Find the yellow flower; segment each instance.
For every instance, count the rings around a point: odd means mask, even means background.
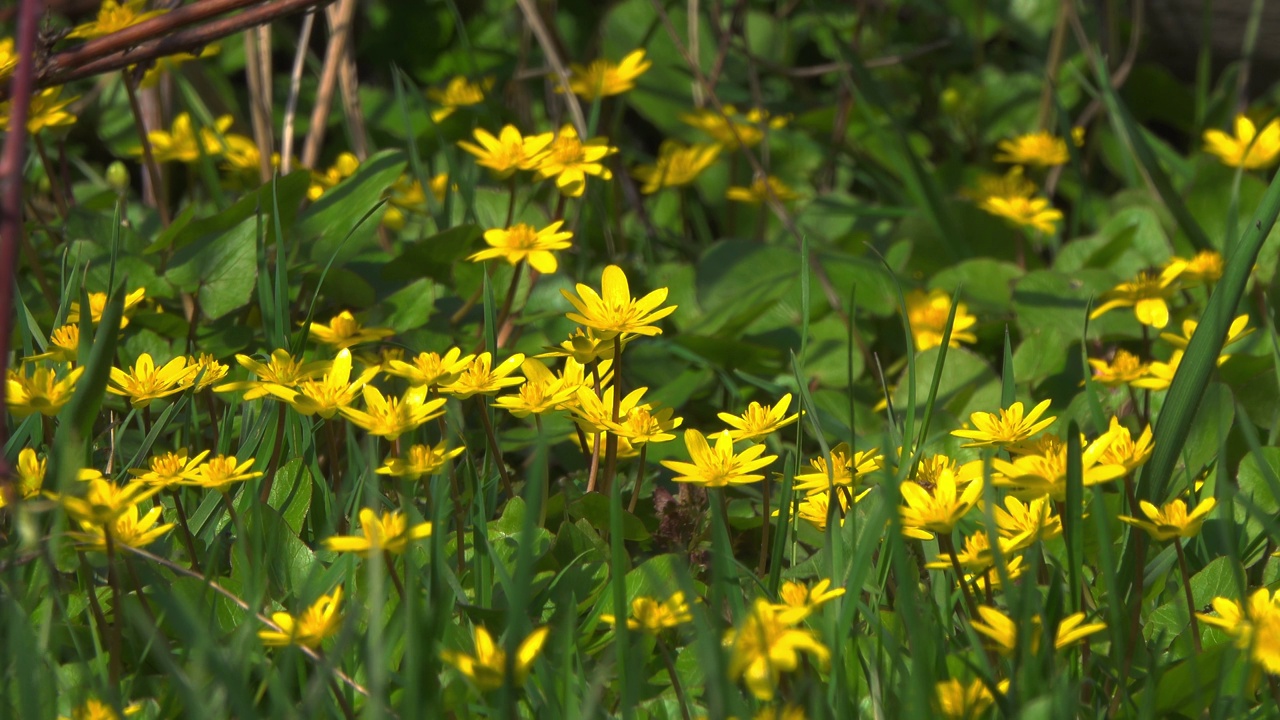
[[[477,165],[489,168],[499,179],[511,176],[517,170],[535,170],[545,158],[549,147],[555,138],[553,132],[524,137],[514,125],[505,125],[496,137],[484,129],[478,128],[473,133],[479,145],[464,140],[457,143],[460,148],[477,157]]]
[[[1187,319],[1182,322],[1182,334],[1166,333],[1161,333],[1159,337],[1180,350],[1186,349],[1198,325],[1197,320]],[[1254,329],[1247,327],[1249,317],[1246,313],[1235,318],[1229,327],[1228,332],[1223,344],[1224,349],[1252,333]],[[1232,355],[1227,353],[1219,355],[1216,363],[1221,367]]]
[[[651,62],[647,60],[643,49],[637,49],[628,54],[618,64],[602,59],[597,59],[585,67],[574,62],[570,67],[571,75],[569,84],[571,91],[587,102],[591,102],[599,98],[622,94],[634,88],[636,79],[651,67]]]
[[[1280,120],[1271,120],[1259,134],[1255,124],[1244,115],[1237,115],[1234,124],[1234,137],[1218,129],[1209,129],[1204,132],[1205,150],[1219,158],[1227,166],[1249,169],[1260,169],[1269,167],[1275,163],[1280,154]]]
[[[599,360],[607,362],[613,359],[614,344],[611,337],[603,337],[597,334],[593,329],[588,327],[575,329],[568,339],[556,346],[545,347],[548,351],[538,357],[565,357],[573,360],[583,367]],[[629,339],[624,337],[622,344],[624,348]]]
[[[569,197],[580,197],[585,189],[586,176],[591,175],[606,180],[612,179],[612,172],[601,163],[603,159],[617,152],[617,148],[609,146],[606,138],[598,137],[582,142],[573,126],[566,124],[561,129],[549,146],[546,154],[540,161],[537,169],[540,179],[553,178],[562,195]]]
[[[783,583],[778,592],[780,602],[774,605],[779,610],[786,610],[790,609],[802,611],[806,617],[811,614],[824,604],[845,594],[846,590],[842,587],[830,589],[831,579],[822,579],[811,587],[799,582],[789,581]]]
[[[1146,376],[1130,382],[1130,386],[1135,388],[1153,390],[1166,390],[1170,385],[1184,355],[1184,350],[1175,350],[1167,362],[1154,361],[1148,367],[1148,371]]]
[[[187,359],[181,356],[174,358],[158,369],[149,353],[142,353],[128,372],[114,367],[110,368],[110,375],[107,392],[129,398],[133,408],[145,408],[154,400],[174,394],[187,388],[189,381],[186,365]]]
[[[913,476],[907,478],[929,491],[936,486],[941,473],[948,470],[954,473],[957,487],[982,478],[984,470],[982,460],[976,460],[961,464],[944,454],[937,454],[921,459],[916,468]],[[901,458],[901,447],[898,454]]]
[[[972,509],[981,495],[983,484],[980,480],[971,482],[958,494],[955,474],[947,468],[940,474],[936,485],[931,492],[912,481],[904,481],[901,486],[901,493],[906,506],[900,507],[902,530],[904,536],[921,539],[933,539],[935,533],[950,533],[960,519]]]
[[[198,486],[225,493],[233,483],[242,482],[262,476],[263,472],[249,471],[254,462],[254,457],[239,463],[235,455],[220,455],[207,460],[196,468],[189,477],[179,482],[179,484]]]
[[[567,407],[574,415],[574,420],[584,432],[589,434],[607,431],[612,423],[613,413],[613,396],[615,388],[606,386],[598,396],[590,385],[579,385],[576,390],[576,403]],[[648,388],[640,387],[627,394],[619,402],[619,417],[624,418],[640,405],[640,401]]]
[[[878,448],[857,452],[851,451],[847,443],[843,442],[830,449],[830,457],[816,457],[795,476],[795,490],[809,494],[828,491],[832,486],[839,488],[850,488],[856,486],[868,475],[879,470],[883,467],[884,456],[878,452]]]
[[[754,179],[749,187],[731,186],[726,191],[726,199],[732,201],[758,205],[767,202],[771,193],[780,202],[790,202],[800,197],[797,193],[779,179],[770,175],[763,178],[758,177]]]
[[[1041,131],[999,141],[997,145],[998,152],[994,158],[998,162],[1020,165],[1033,165],[1047,167],[1065,164],[1070,160],[1066,141],[1046,131]]]
[[[704,132],[725,149],[735,149],[756,147],[763,139],[766,129],[780,129],[786,125],[788,120],[785,116],[771,117],[769,112],[760,108],[753,109],[742,115],[734,105],[723,105],[723,114],[713,108],[708,108],[680,115],[680,119],[687,124]]]
[[[343,152],[338,155],[333,165],[322,171],[311,171],[311,182],[307,194],[309,200],[314,201],[319,199],[326,191],[335,187],[344,180],[352,176],[359,167],[360,161],[353,153]]]
[[[229,368],[207,353],[201,353],[197,356],[187,356],[187,373],[184,383],[198,391],[204,389],[225,378]]]
[[[983,573],[994,566],[994,555],[990,543],[990,538],[985,531],[980,531],[965,537],[961,548],[956,553],[956,560],[963,569],[968,571],[967,575]],[[926,568],[950,570],[954,567],[949,553],[938,556],[935,560],[924,564]],[[1018,551],[1013,542],[1000,536],[998,540],[1002,555],[1006,558]]]
[[[1018,625],[1014,620],[995,608],[980,605],[977,610],[982,619],[970,620],[973,629],[986,637],[994,649],[1006,656],[1012,655],[1016,650],[1018,645]],[[1055,638],[1055,648],[1061,650],[1077,643],[1084,638],[1106,629],[1105,623],[1084,623],[1085,615],[1082,611],[1065,617],[1060,621]],[[1038,652],[1042,618],[1036,616],[1031,619],[1031,652]]]
[[[75,324],[68,324],[54,330],[51,334],[49,339],[51,347],[46,352],[25,358],[26,362],[45,360],[61,363],[74,363],[78,358],[79,336],[79,326]]]
[[[148,0],[131,0],[121,3],[116,0],[103,0],[95,20],[75,27],[66,37],[71,38],[93,39],[114,33],[140,23],[167,12],[167,10],[144,10]]]
[[[231,127],[233,120],[230,115],[221,116],[215,120],[213,128],[204,127],[198,140],[189,113],[183,112],[174,118],[170,131],[155,130],[148,133],[148,138],[154,159],[158,162],[166,162],[173,161],[187,163],[197,163],[202,156],[216,157],[224,154],[223,143],[219,140]],[[139,146],[131,152],[136,155],[143,154]]]
[[[339,609],[343,589],[339,585],[331,594],[322,596],[299,616],[294,616],[284,612],[272,613],[272,620],[279,630],[262,630],[257,633],[264,646],[273,647],[296,645],[315,649],[327,638],[337,633],[342,621]]]
[[[713,144],[705,144],[686,146],[677,141],[667,140],[661,144],[655,164],[636,167],[631,173],[643,183],[640,191],[644,194],[653,194],[664,188],[684,186],[690,184],[708,167],[717,159],[721,146]]]
[[[104,525],[112,522],[140,502],[159,492],[161,488],[138,483],[131,483],[124,485],[116,485],[100,476],[87,480],[87,489],[83,497],[72,495],[51,493],[50,496],[61,504],[63,508],[72,519],[83,524]]]
[[[255,375],[256,381],[236,381],[219,385],[214,388],[214,392],[230,392],[245,391],[244,400],[253,400],[271,395],[268,385],[293,386],[322,375],[332,367],[332,361],[323,360],[307,362],[301,359],[294,359],[287,349],[277,349],[272,351],[268,362],[262,363],[247,355],[239,354],[235,356],[238,363]]]
[[[1020,492],[1032,497],[1048,496],[1057,501],[1065,501],[1067,489],[1067,470],[1068,464],[1066,443],[1052,437],[1041,443],[1037,452],[1018,455],[1010,462],[998,457],[992,460],[993,468],[1001,474],[993,478],[993,484],[999,487],[1015,487]],[[1087,487],[1115,480],[1127,474],[1129,470],[1123,465],[1104,462],[1102,458],[1116,437],[1108,432],[1082,448],[1083,487]]]
[[[513,266],[525,259],[533,269],[543,274],[554,273],[559,265],[552,250],[564,250],[571,247],[569,240],[573,235],[571,231],[558,232],[564,221],[554,222],[540,230],[522,222],[506,229],[490,229],[484,233],[484,240],[490,247],[470,255],[467,260],[478,262],[494,258],[502,258]]]
[[[829,651],[811,630],[794,627],[803,617],[805,612],[792,609],[780,610],[763,598],[757,598],[751,610],[738,627],[726,633],[724,644],[731,648],[728,672],[731,679],[744,679],[748,688],[759,701],[771,701],[775,695],[782,673],[793,671],[799,666],[802,652],[822,666],[829,661]]]
[[[91,323],[96,324],[100,322],[108,299],[106,293],[89,293],[90,315]],[[122,329],[128,325],[127,314],[135,307],[140,304],[145,297],[145,288],[139,288],[125,295],[123,305],[124,315],[122,315],[121,324]],[[77,300],[70,303],[66,322],[71,325],[78,325],[80,320],[80,304]]]
[[[617,459],[638,458],[639,452],[626,437],[619,435],[617,445]],[[589,455],[595,453],[597,434],[587,433],[586,438],[587,442],[584,446],[576,434],[569,438]],[[599,435],[602,450],[609,445],[611,435],[606,432]]]
[[[218,54],[221,50],[217,44],[198,49],[192,53],[184,52],[157,58],[138,83],[138,88],[145,89],[156,87],[163,75],[176,72],[180,66],[190,61]],[[133,72],[138,66],[132,66],[129,72]]]
[[[332,318],[328,325],[312,322],[309,327],[310,338],[339,350],[366,343],[377,341],[394,335],[395,331],[388,328],[375,328],[363,327],[350,311],[344,310]]]
[[[0,38],[0,81],[7,81],[18,63],[18,56],[15,49],[15,39],[10,37]]]
[[[47,459],[38,457],[34,449],[30,448],[25,448],[20,451],[17,464],[14,469],[16,482],[13,488],[17,499],[26,499],[37,496],[42,489],[47,467]],[[4,492],[0,492],[0,508],[6,507],[7,502]]]
[[[749,484],[763,479],[764,475],[751,473],[767,466],[778,458],[773,455],[761,457],[767,447],[757,443],[735,455],[732,438],[727,430],[717,434],[714,448],[709,445],[705,437],[695,429],[690,428],[685,431],[685,442],[693,463],[665,460],[660,463],[677,474],[673,481],[695,483],[709,488],[724,487],[731,484]]]
[[[1107,387],[1115,387],[1127,385],[1133,381],[1146,376],[1148,366],[1137,356],[1124,349],[1117,349],[1110,363],[1106,359],[1089,358],[1088,362],[1094,372],[1093,381]]]
[[[829,492],[825,490],[809,494],[801,499],[796,506],[796,516],[800,519],[808,522],[820,531],[825,531],[831,509]],[[836,513],[839,523],[842,527],[850,505],[856,503],[862,499],[870,492],[870,487],[850,498],[850,493],[841,490],[836,492],[837,504]],[[779,511],[774,511],[772,516],[779,516]]]
[[[1019,443],[1047,428],[1056,420],[1056,416],[1051,416],[1043,420],[1038,420],[1049,407],[1050,401],[1046,400],[1036,406],[1024,416],[1024,407],[1022,402],[1015,402],[1006,409],[1001,409],[998,416],[992,413],[976,412],[971,414],[970,421],[976,429],[972,430],[963,429],[952,431],[950,435],[974,441],[962,445],[962,447],[985,447],[996,446],[1005,447]]]
[[[1106,624],[1101,622],[1088,624],[1084,623],[1085,615],[1082,611],[1065,617],[1060,621],[1055,638],[1055,649],[1061,650],[1077,643],[1086,637],[1106,629]]]
[[[507,387],[513,387],[523,383],[526,379],[519,377],[507,377],[523,364],[525,356],[518,352],[493,368],[491,354],[486,351],[476,356],[452,383],[440,386],[439,392],[461,399],[465,399],[477,394],[492,395]]]
[[[574,307],[576,312],[566,313],[569,319],[596,331],[597,335],[603,339],[612,339],[619,334],[654,335],[661,334],[661,329],[654,323],[676,311],[677,306],[660,307],[668,295],[668,288],[659,288],[639,299],[632,298],[627,277],[623,270],[615,265],[608,265],[602,273],[601,293],[597,294],[591,287],[581,283],[576,284],[577,296],[565,289],[561,289],[561,293]]]
[[[966,685],[955,679],[936,683],[936,706],[940,717],[946,720],[976,720],[984,715],[994,702],[994,698],[987,686],[981,679],[976,679]],[[996,687],[1003,693],[1009,685],[1009,681],[1004,680]]]
[[[387,197],[389,206],[388,215],[394,210],[422,214],[428,211],[426,191],[420,181],[405,174],[400,177],[388,190]],[[440,173],[428,180],[430,191],[437,202],[443,202],[448,186],[448,174]],[[403,225],[403,213],[401,213],[401,225]],[[386,217],[384,215],[384,224],[388,224]]]
[[[1036,542],[1049,540],[1062,535],[1062,519],[1055,513],[1049,497],[1043,496],[1031,499],[1025,504],[1015,497],[1005,496],[1004,507],[994,506],[993,513],[999,536],[1010,543],[1008,550],[1001,549],[1006,553],[1019,551],[1028,548]]]
[[[268,392],[290,404],[297,412],[308,416],[318,413],[322,418],[331,419],[343,407],[349,406],[353,401],[357,392],[377,374],[378,368],[368,368],[353,381],[351,380],[352,360],[349,348],[344,348],[338,354],[327,373],[319,380],[307,378],[297,384],[296,389],[273,383],[264,385]]]
[[[77,117],[65,108],[80,97],[61,98],[62,85],[38,91],[31,97],[26,124],[28,132],[34,135],[46,128],[65,127],[75,123]],[[0,102],[0,126],[8,133],[10,129],[11,101]]]
[[[1026,226],[1048,235],[1055,233],[1059,222],[1063,219],[1063,212],[1051,207],[1047,198],[1031,198],[1016,196],[989,196],[979,202],[979,207],[988,213],[1005,219],[1017,226]]]
[[[1000,588],[1002,580],[998,571],[993,567],[978,573],[965,573],[962,581],[958,580],[956,584],[956,589],[960,589],[961,585],[973,588],[976,593],[985,593],[989,585],[992,590]],[[1005,573],[1010,581],[1020,578],[1026,569],[1022,556],[1018,555],[1010,559],[1006,557]]]
[[[1224,260],[1219,252],[1212,250],[1205,250],[1199,252],[1189,260],[1178,257],[1173,257],[1164,265],[1161,276],[1175,278],[1181,283],[1182,287],[1192,287],[1202,284],[1214,284],[1221,278],[1224,268]]]
[[[336,552],[349,552],[362,554],[366,557],[379,553],[404,554],[412,541],[429,537],[432,532],[432,524],[428,522],[410,526],[405,515],[398,511],[385,511],[378,515],[373,509],[365,508],[359,511],[362,536],[338,536],[327,538],[324,542],[326,549]]]
[[[562,408],[574,400],[576,388],[566,387],[563,381],[555,376],[541,361],[535,358],[525,358],[521,365],[525,380],[515,395],[497,397],[493,405],[511,412],[515,417],[523,418],[533,414],[539,415]]]
[[[625,620],[629,629],[639,631],[655,636],[665,630],[692,622],[693,618],[683,592],[678,590],[665,600],[642,596],[634,598],[631,603],[631,616]],[[617,621],[613,614],[601,614],[600,619],[607,624],[615,625]]]
[[[434,352],[423,352],[414,357],[411,364],[400,360],[391,360],[386,370],[388,374],[405,378],[414,386],[434,387],[449,384],[455,381],[461,373],[468,369],[475,358],[474,354],[462,355],[459,348],[451,348],[442,356]]]
[[[157,525],[157,521],[161,518],[162,508],[158,506],[151,509],[144,515],[139,516],[138,507],[134,505],[127,508],[107,525],[83,521],[80,522],[82,532],[71,532],[67,534],[78,541],[77,545],[81,549],[105,553],[107,549],[106,535],[109,534],[113,545],[140,548],[150,544],[173,528],[173,523]]]
[[[908,293],[905,298],[907,314],[916,350],[921,351],[940,346],[951,308],[951,295],[940,289],[934,289],[926,293],[920,290],[914,290]],[[959,342],[975,343],[978,337],[968,330],[977,323],[977,318],[969,314],[965,303],[957,303],[955,316],[949,341],[949,347],[959,347]]]
[[[1244,604],[1222,597],[1215,597],[1211,604],[1217,615],[1197,614],[1202,622],[1221,628],[1234,638],[1236,647],[1247,650],[1251,661],[1271,675],[1280,675],[1280,590],[1273,595],[1265,588],[1260,588],[1251,595]]]
[[[224,168],[235,175],[243,175],[255,178],[261,171],[261,150],[251,138],[236,134],[223,134],[222,139],[226,144],[221,153],[215,151],[221,149],[214,145],[215,154],[222,154],[222,163]],[[281,159],[279,153],[271,153],[271,167],[279,169]],[[215,144],[218,139],[214,136]]]
[[[367,384],[361,387],[367,411],[360,411],[344,406],[339,408],[340,414],[372,435],[383,437],[393,441],[403,434],[411,431],[426,422],[443,415],[444,398],[425,399],[427,387],[410,388],[401,398],[384,396],[375,386]]]
[[[1135,442],[1128,428],[1120,425],[1118,418],[1112,416],[1107,434],[1112,435],[1112,441],[1101,457],[1101,462],[1109,464],[1119,464],[1132,471],[1146,462],[1151,456],[1153,449],[1153,436],[1151,426],[1146,426]]]
[[[670,432],[682,424],[683,418],[673,417],[673,408],[662,408],[657,411],[649,404],[634,407],[621,416],[621,423],[606,422],[608,431],[626,439],[634,446],[650,443],[659,443],[671,441],[676,437]]]
[[[197,475],[197,470],[210,451],[206,450],[202,451],[192,458],[188,458],[188,452],[185,448],[175,452],[168,452],[149,458],[149,469],[130,469],[129,473],[137,478],[141,482],[161,487],[166,487],[186,481],[193,481]]]
[[[387,475],[412,481],[422,477],[436,475],[446,462],[462,453],[466,447],[447,449],[444,440],[435,446],[416,444],[409,448],[404,458],[388,457],[383,466],[377,469],[377,474]]]
[[[83,366],[72,369],[59,378],[52,367],[42,365],[35,368],[29,376],[22,368],[9,370],[6,385],[6,404],[15,418],[24,418],[36,412],[49,417],[56,416],[63,406],[71,400],[77,380],[84,372]]]
[[[445,650],[441,652],[441,658],[452,665],[468,678],[484,693],[501,688],[506,677],[507,659],[505,650],[497,645],[485,629],[477,624],[474,629],[475,655],[470,655],[459,651]],[[550,631],[550,627],[541,627],[534,630],[522,641],[511,664],[513,672],[512,685],[517,688],[522,687],[535,660],[540,653]]]
[[[977,179],[975,188],[962,190],[961,194],[969,198],[979,202],[991,197],[1019,198],[1031,198],[1036,194],[1038,189],[1035,183],[1025,178],[1023,166],[1015,166],[1004,175],[980,174]]]
[[[1201,500],[1189,514],[1185,501],[1176,499],[1160,508],[1145,500],[1139,502],[1139,507],[1148,520],[1143,520],[1127,516],[1118,516],[1119,520],[1145,531],[1160,543],[1177,538],[1190,538],[1198,534],[1204,521],[1216,505],[1216,498],[1208,497]]]
[[[1089,316],[1090,320],[1096,319],[1112,309],[1123,307],[1133,307],[1137,319],[1141,324],[1161,329],[1167,325],[1169,320],[1169,309],[1167,301],[1176,292],[1176,288],[1172,285],[1173,277],[1162,277],[1141,271],[1135,279],[1121,283],[1111,290],[1102,295],[1103,304],[1093,310]]]
[[[750,440],[757,441],[795,422],[799,416],[798,412],[787,417],[786,413],[792,400],[792,395],[788,393],[781,397],[776,405],[763,405],[753,400],[745,412],[740,416],[724,412],[718,413],[718,418],[730,426],[729,434],[734,441]]]
[[[89,698],[82,704],[72,709],[70,718],[59,716],[58,720],[119,720],[120,716],[115,711],[113,707],[95,698]],[[123,713],[126,717],[138,714],[143,708],[142,703],[134,703],[123,708]]]
[[[443,90],[433,88],[426,91],[428,98],[442,107],[431,112],[432,122],[438,123],[447,118],[458,108],[477,105],[484,101],[486,91],[492,88],[494,82],[493,78],[485,78],[478,83],[473,83],[461,75],[452,78]]]

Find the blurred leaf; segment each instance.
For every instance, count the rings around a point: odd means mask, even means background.
[[[256,254],[258,222],[255,216],[243,220],[224,233],[204,235],[176,252],[165,278],[186,292],[196,293],[202,313],[210,319],[216,319],[249,303],[256,283],[258,268]]]
[[[454,265],[462,260],[472,248],[473,242],[482,236],[483,230],[479,225],[470,224],[456,226],[406,245],[405,249],[393,261],[386,263],[381,275],[388,281],[403,282],[426,277],[441,283],[449,283]]]
[[[407,163],[403,152],[396,150],[385,150],[370,157],[362,163],[353,175],[327,191],[299,217],[296,232],[299,240],[310,247],[310,258],[321,266],[336,256],[335,265],[339,265],[361,252],[375,233],[385,208],[381,208],[357,227],[362,217],[377,205],[384,192],[399,178]]]

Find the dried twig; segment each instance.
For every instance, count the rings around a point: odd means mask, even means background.
[[[303,167],[314,168],[317,163],[326,130],[334,92],[341,68],[340,60],[348,40],[349,23],[335,22],[334,16],[326,10],[330,33],[319,84],[308,131],[304,144],[301,160]],[[343,0],[335,9],[340,13],[353,9],[351,5]]]
[[[274,147],[272,128],[273,91],[271,61],[271,34],[269,25],[264,25],[244,31],[246,62],[245,71],[248,89],[251,124],[255,142],[259,149],[259,169],[262,182],[268,182],[272,174],[271,154]]]
[[[557,79],[558,85],[565,98],[571,117],[580,137],[586,139],[588,132],[587,123],[576,97],[571,90],[569,74],[557,50],[550,33],[533,0],[517,0],[526,21],[539,43],[548,62],[551,66]]]
[[[291,171],[294,140],[294,126],[301,83],[305,60],[315,19],[315,11],[306,13],[299,34],[298,45],[291,71],[289,91],[282,124],[281,167],[282,174],[286,175]]]

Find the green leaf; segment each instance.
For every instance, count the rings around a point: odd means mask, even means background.
[[[474,241],[481,237],[483,230],[479,225],[468,224],[453,227],[431,236],[406,245],[405,249],[395,259],[384,266],[382,273],[383,278],[389,281],[402,282],[423,278],[429,278],[442,283],[450,282],[453,265],[466,256]]]
[[[256,217],[260,211],[264,217],[264,226],[268,228],[267,245],[274,243],[274,223],[266,223],[266,217],[271,215],[272,207],[279,206],[281,227],[292,227],[295,216],[309,186],[310,171],[299,170],[278,179],[275,190],[278,194],[278,204],[273,201],[273,190],[271,182],[254,191],[246,194],[229,208],[209,217],[196,219],[186,210],[144,250],[145,254],[154,254],[171,248],[178,249],[203,239],[221,236],[248,219]]]
[[[311,245],[310,258],[317,263],[324,263],[336,256],[335,264],[340,264],[360,253],[374,235],[381,217],[381,209],[357,228],[361,219],[378,204],[383,194],[400,176],[406,165],[405,154],[397,149],[378,152],[363,162],[352,176],[325,192],[298,220],[297,231],[300,240]]]
[[[299,534],[310,507],[312,490],[312,481],[310,472],[304,465],[302,458],[295,457],[279,468],[272,483],[268,505],[278,511],[284,521],[295,534]]]
[[[256,216],[244,219],[224,233],[205,235],[175,253],[172,266],[165,274],[166,279],[185,291],[196,293],[202,313],[210,319],[217,319],[249,303],[257,280],[258,267],[256,253],[258,222]]]
[[[585,519],[595,528],[607,528],[609,521],[609,499],[601,493],[587,493],[568,506],[570,516],[579,517]],[[647,539],[651,536],[638,517],[624,510],[622,517],[623,536],[626,541],[642,541]]]
[[[938,383],[936,402],[938,406],[954,409],[967,403],[978,389],[998,382],[994,372],[982,358],[965,348],[949,348]],[[940,356],[940,348],[932,348],[916,354],[916,378],[932,378]],[[910,412],[906,373],[900,376],[893,398],[894,408],[900,412]],[[917,394],[917,409],[923,410],[925,403],[925,392]]]

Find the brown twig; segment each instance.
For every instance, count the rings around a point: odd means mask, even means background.
[[[264,25],[244,31],[244,43],[246,58],[245,72],[248,89],[251,125],[255,142],[259,149],[259,164],[260,178],[263,183],[268,182],[272,175],[271,153],[274,146],[271,117],[273,104],[270,35],[270,25]]]
[[[282,124],[281,173],[287,175],[292,168],[292,158],[294,142],[294,126],[301,83],[305,60],[315,19],[315,11],[307,13],[303,20],[299,35],[298,44],[291,72],[289,90]]]
[[[10,108],[10,130],[0,151],[0,369],[7,376],[9,348],[14,316],[13,285],[16,276],[17,256],[22,233],[23,181],[29,104],[33,89],[34,73],[34,54],[38,19],[42,3],[38,0],[21,0],[16,33],[16,49],[19,60],[10,83],[14,99]],[[9,461],[0,454],[0,495],[7,500],[12,496]],[[5,413],[0,413],[0,445],[9,439]],[[0,388],[0,404],[5,400],[5,389]]]
[[[547,26],[538,10],[534,0],[517,0],[526,21],[542,49],[543,53],[554,72],[560,91],[564,95],[569,112],[579,136],[585,139],[588,135],[588,131],[586,119],[578,102],[570,87],[569,74],[557,50]]]
[[[332,17],[327,13],[330,30],[330,34],[309,127],[302,153],[301,162],[304,167],[313,168],[317,164],[324,137],[331,108],[334,91],[338,82],[340,68],[340,59],[349,40],[348,33],[350,25]],[[340,6],[336,9],[341,12],[346,6]]]

